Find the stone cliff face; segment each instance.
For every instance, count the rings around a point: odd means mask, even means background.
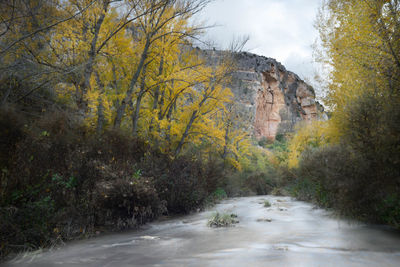
[[[265,138],[273,140],[277,134],[282,134],[293,131],[295,124],[301,121],[311,121],[323,117],[323,109],[321,105],[315,101],[315,93],[312,87],[308,85],[295,74],[285,69],[285,67],[274,59],[243,52],[234,55],[235,61],[237,65],[237,70],[233,75],[231,84],[229,86],[234,94],[240,119],[242,120],[242,125],[248,129],[257,139]],[[205,51],[206,55],[211,59],[216,59],[224,53],[219,51]]]

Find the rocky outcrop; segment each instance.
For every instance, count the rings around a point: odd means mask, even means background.
[[[279,134],[283,134],[293,131],[296,124],[300,121],[311,121],[317,119],[321,119],[324,115],[322,105],[315,101],[315,93],[312,87],[299,78],[295,73],[286,70],[285,67],[274,59],[256,55],[249,53],[243,52],[233,55],[238,69],[233,73],[231,83],[228,85],[234,94],[237,105],[238,117],[242,120],[243,124],[257,139],[265,138],[273,140]],[[204,52],[209,58],[213,62],[225,52],[208,50]]]

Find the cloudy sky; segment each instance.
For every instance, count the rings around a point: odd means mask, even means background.
[[[208,30],[206,39],[213,40],[216,44],[217,48],[226,48],[232,40],[233,37],[238,37],[248,35],[250,39],[244,50],[257,54],[274,58],[285,65],[287,69],[296,73],[304,79],[312,79],[314,71],[314,66],[312,62],[312,45],[317,36],[317,32],[313,25],[321,0],[214,0],[199,15],[200,19],[209,25],[214,24],[218,26]]]

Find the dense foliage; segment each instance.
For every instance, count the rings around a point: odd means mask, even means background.
[[[221,187],[224,183],[222,170],[218,165],[204,162],[190,155],[183,155],[175,160],[169,155],[153,149],[141,139],[116,131],[107,131],[100,135],[93,136],[89,129],[76,122],[68,114],[62,113],[50,114],[29,125],[12,110],[2,110],[0,118],[2,149],[2,163],[0,215],[0,240],[2,256],[13,250],[26,250],[56,244],[63,241],[78,237],[94,235],[98,231],[117,230],[136,227],[163,214],[185,213],[200,208],[220,197],[224,197]]]
[[[248,160],[251,141],[239,123],[228,84],[230,75],[235,69],[231,51],[216,57],[193,47],[193,41],[200,39],[204,26],[194,24],[192,17],[207,4],[208,0],[127,0],[121,1],[99,0],[17,0],[13,1],[0,1],[0,169],[0,259],[13,251],[37,249],[78,237],[91,236],[98,232],[136,227],[163,214],[186,213],[203,207],[230,194],[259,192],[256,187],[242,191],[247,176],[242,175],[236,179],[238,188],[230,187],[227,178],[242,169],[251,170]],[[239,43],[231,47],[241,48]]]
[[[110,129],[129,131],[132,136],[144,138],[157,148],[178,157],[189,142],[223,154],[226,161],[237,166],[242,148],[247,146],[246,135],[235,126],[227,108],[232,101],[232,93],[226,85],[235,66],[229,53],[211,61],[192,45],[193,41],[199,38],[203,27],[189,22],[191,18],[209,2],[205,0],[142,0],[108,1],[78,0],[63,1],[55,0],[33,1],[1,1],[0,57],[2,62],[1,83],[1,106],[10,103],[26,104],[26,110],[34,107],[45,110],[47,105],[67,106],[72,110],[79,112],[84,119],[84,124],[98,135]]]
[[[396,1],[381,1],[369,0],[363,1],[329,0],[322,6],[317,25],[320,32],[321,46],[318,59],[330,70],[330,76],[327,82],[328,95],[325,100],[332,111],[331,120],[324,122],[316,122],[300,129],[290,142],[289,165],[297,178],[291,188],[294,195],[300,198],[317,201],[321,205],[334,208],[346,215],[374,222],[389,224],[396,227],[400,227],[400,87],[400,26],[399,22],[400,12],[400,3]]]

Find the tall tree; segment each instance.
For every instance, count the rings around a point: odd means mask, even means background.
[[[400,83],[400,40],[400,25],[399,21],[400,9],[400,1],[374,0],[353,1],[343,0],[326,0],[320,11],[317,26],[320,32],[321,46],[319,61],[328,65],[332,71],[329,78],[330,84],[329,104],[339,109],[348,101],[359,94],[361,88],[382,88],[382,93],[389,94],[397,94],[395,85]]]
[[[123,99],[116,112],[116,115],[114,123],[114,128],[119,128],[121,124],[123,115],[128,104],[132,99],[137,84],[142,71],[149,58],[149,56],[157,48],[156,43],[158,40],[168,35],[181,36],[192,36],[196,30],[190,27],[178,30],[170,26],[180,20],[185,21],[203,8],[208,1],[204,0],[161,0],[159,1],[143,1],[134,7],[135,13],[143,13],[143,10],[150,10],[146,16],[141,17],[136,25],[137,33],[143,44],[142,50],[135,68],[132,72],[129,86]]]

